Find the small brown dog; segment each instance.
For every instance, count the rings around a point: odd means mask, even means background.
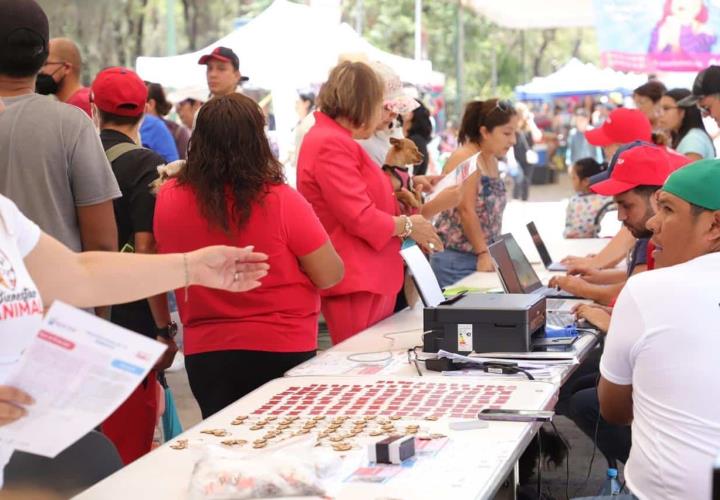
[[[422,201],[420,193],[413,192],[410,182],[407,165],[417,165],[421,163],[424,158],[413,141],[405,138],[401,139],[394,138],[390,138],[391,147],[386,156],[385,163],[382,168],[389,177],[397,198],[399,202],[407,208],[420,208]]]

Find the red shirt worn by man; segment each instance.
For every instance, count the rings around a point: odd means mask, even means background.
[[[83,87],[78,90],[71,96],[67,99],[66,103],[73,105],[83,110],[88,116],[92,118],[92,115],[90,103],[90,88],[86,87]]]

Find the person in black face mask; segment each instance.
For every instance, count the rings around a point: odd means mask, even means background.
[[[62,102],[76,106],[85,111],[88,116],[92,116],[90,106],[90,89],[81,85],[80,78],[82,63],[81,55],[77,46],[72,40],[65,38],[54,38],[49,41],[49,53],[48,58],[37,77],[36,84],[36,92],[45,95],[54,94]]]

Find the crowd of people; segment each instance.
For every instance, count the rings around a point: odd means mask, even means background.
[[[160,85],[144,81],[131,68],[109,67],[96,74],[90,87],[81,86],[81,51],[70,39],[49,39],[48,17],[34,0],[6,0],[11,13],[0,25],[0,264],[2,301],[23,301],[25,314],[0,316],[0,426],[24,417],[33,395],[2,384],[39,327],[44,309],[58,298],[167,345],[166,352],[142,384],[100,427],[127,465],[151,450],[158,409],[158,379],[178,351],[166,292],[174,289],[184,332],[185,365],[192,392],[205,418],[315,355],[321,313],[334,344],[343,341],[412,303],[400,249],[417,244],[427,255],[441,286],[448,286],[473,273],[494,271],[487,247],[501,236],[503,215],[509,196],[527,199],[532,176],[531,146],[542,138],[542,116],[524,105],[496,98],[467,103],[456,136],[443,138],[443,148],[455,141],[439,175],[433,175],[433,129],[429,109],[405,93],[399,76],[383,63],[341,60],[316,95],[304,92],[298,101],[297,190],[290,187],[265,133],[266,118],[260,105],[237,90],[244,80],[236,53],[220,46],[197,61],[205,67],[210,94],[205,102],[189,98],[174,105],[181,124],[166,118],[172,107]],[[624,226],[598,255],[567,258],[568,275],[554,277],[550,284],[595,303],[578,307],[576,313],[606,334],[604,342],[563,387],[557,407],[593,439],[610,463],[624,462],[628,489],[639,498],[709,498],[711,465],[720,448],[720,416],[714,403],[720,396],[712,371],[720,343],[716,319],[720,280],[720,162],[701,118],[710,116],[720,123],[720,67],[713,65],[699,74],[692,89],[667,89],[655,79],[635,90],[636,109],[619,107],[606,115],[589,102],[574,109],[566,132],[569,172],[575,194],[569,200],[564,236],[568,238],[597,238],[600,216],[614,205]],[[463,182],[422,201],[444,175],[464,167],[473,173]],[[515,192],[508,194],[500,163],[515,167]],[[23,454],[0,446],[0,468]],[[404,148],[411,152],[414,165],[392,160]],[[627,256],[625,270],[615,267]]]

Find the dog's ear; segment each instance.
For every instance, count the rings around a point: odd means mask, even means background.
[[[393,146],[399,147],[402,143],[402,139],[394,138],[396,137],[392,137],[388,140],[390,140],[390,144]]]

